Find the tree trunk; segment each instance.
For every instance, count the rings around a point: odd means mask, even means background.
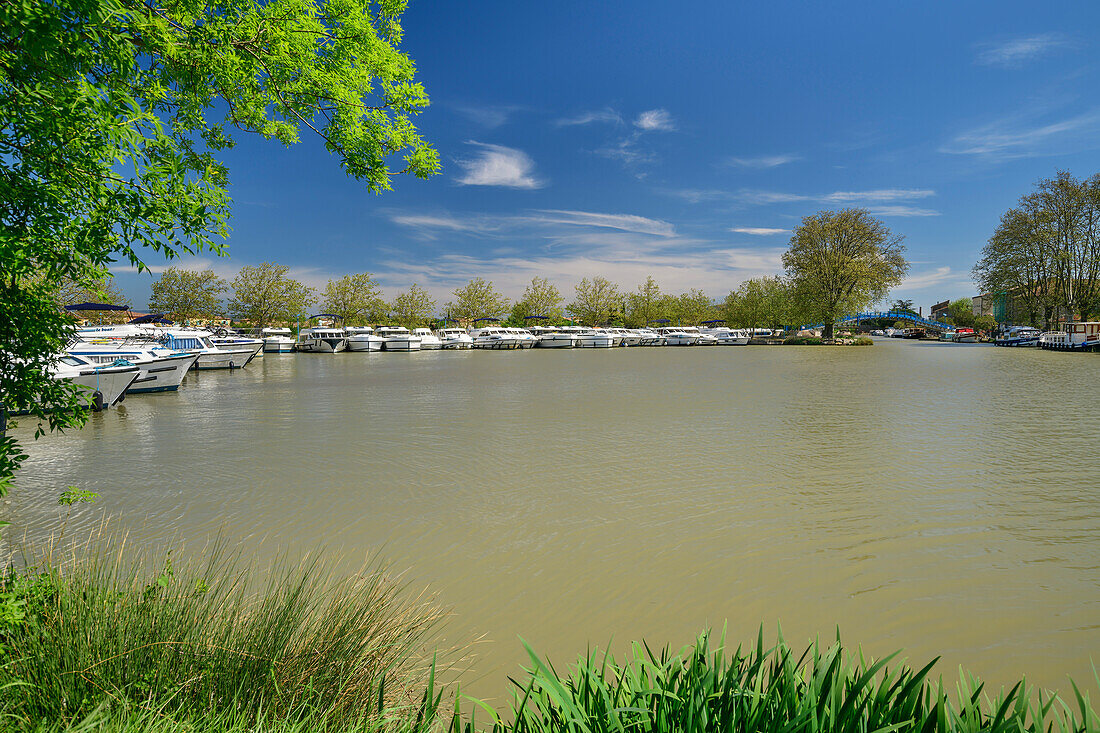
[[[834,324],[830,322],[824,325],[823,334],[824,339],[833,339]]]

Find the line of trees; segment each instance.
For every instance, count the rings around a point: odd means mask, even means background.
[[[1048,328],[1058,319],[1077,317],[1086,320],[1100,311],[1100,173],[1082,181],[1063,170],[1053,177],[1040,181],[1032,192],[1021,197],[1017,205],[1005,212],[972,271],[973,277],[985,293],[1004,294],[1007,320]]]
[[[825,323],[826,336],[831,336],[832,325],[840,316],[866,309],[900,283],[908,269],[901,238],[863,209],[824,211],[805,218],[792,236],[790,248],[783,258],[785,275],[748,279],[718,303],[696,288],[680,294],[664,293],[652,275],[630,292],[601,275],[580,280],[569,303],[555,285],[543,277],[534,277],[514,304],[489,281],[478,276],[456,289],[440,310],[431,295],[416,283],[387,302],[377,280],[369,273],[350,274],[330,281],[320,294],[290,276],[288,267],[271,263],[242,268],[231,283],[209,271],[195,272],[169,267],[154,284],[150,307],[179,320],[211,319],[227,315],[258,327],[305,317],[315,304],[321,312],[336,315],[348,324],[395,323],[412,328],[446,320],[467,324],[490,317],[514,325],[529,324],[532,319],[555,324],[575,322],[591,325],[612,324],[636,327],[664,321],[681,325],[696,325],[718,318],[733,326],[776,328],[802,323]],[[224,294],[232,290],[227,309],[222,306]]]

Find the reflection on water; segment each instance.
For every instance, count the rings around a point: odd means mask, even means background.
[[[797,642],[837,629],[875,655],[904,647],[913,662],[943,654],[945,675],[961,663],[997,685],[1026,672],[1033,683],[1064,688],[1065,674],[1091,680],[1090,654],[1100,649],[1100,507],[1095,460],[1100,441],[1095,356],[882,340],[869,349],[727,347],[561,351],[269,355],[240,372],[191,374],[180,393],[134,397],[115,411],[93,416],[85,430],[34,442],[12,506],[17,523],[37,528],[56,522],[55,497],[69,483],[101,492],[103,507],[145,542],[226,533],[252,553],[327,546],[356,564],[375,547],[454,606],[452,637],[484,636],[471,693],[496,695],[524,658],[518,636],[563,663],[590,645],[642,638],[680,645],[702,627],[727,622],[733,639],[753,638],[760,622]]]

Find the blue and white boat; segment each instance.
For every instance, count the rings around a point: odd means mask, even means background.
[[[133,393],[176,391],[189,371],[199,359],[199,354],[166,348],[147,338],[94,338],[89,340],[74,341],[69,344],[67,353],[95,364],[104,365],[126,362],[137,367],[139,374],[127,391]]]
[[[995,346],[1008,347],[1031,347],[1038,346],[1041,335],[1041,331],[1036,328],[1028,326],[1015,326],[1009,328],[998,338],[993,341]]]

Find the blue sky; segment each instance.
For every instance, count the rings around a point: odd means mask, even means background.
[[[968,271],[1003,212],[1040,179],[1064,168],[1081,177],[1100,172],[1100,2],[696,2],[448,2],[413,0],[405,17],[405,49],[414,60],[433,103],[418,119],[420,129],[442,154],[444,173],[428,181],[398,177],[394,191],[377,196],[343,175],[335,158],[309,136],[292,148],[248,137],[227,154],[235,209],[229,259],[202,257],[182,262],[230,276],[242,265],[273,261],[291,265],[293,274],[315,286],[347,272],[375,272],[390,298],[416,281],[444,302],[452,289],[474,276],[485,276],[514,298],[536,274],[555,281],[569,300],[579,278],[603,274],[629,290],[651,274],[671,293],[700,287],[717,300],[750,276],[778,273],[790,230],[802,217],[828,207],[865,206],[905,237],[912,268],[908,281],[893,294],[922,304],[974,294]],[[150,276],[120,272],[119,282],[138,308],[146,304]]]

